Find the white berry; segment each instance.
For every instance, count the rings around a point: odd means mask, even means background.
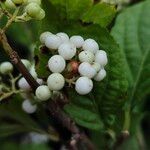
[[[32,67],[31,65],[30,72],[30,73],[33,77],[33,78],[37,79],[37,75],[34,64]]]
[[[83,50],[88,51],[89,51],[95,54],[97,51],[98,49],[99,51],[99,47],[98,44],[95,40],[91,39],[87,39],[86,41],[85,39],[83,46],[82,45]]]
[[[93,62],[95,57],[93,53],[89,51],[82,51],[81,53],[80,51],[79,58],[80,62],[85,62],[92,63]]]
[[[75,89],[77,92],[78,93],[81,95],[84,95],[90,93],[93,88],[93,84],[92,80],[87,77],[81,77],[76,81],[75,85]]]
[[[75,56],[76,52],[76,47],[71,43],[68,42],[66,43],[61,44],[59,48],[58,49],[59,56],[60,54],[65,60],[69,60],[73,58]]]
[[[88,63],[86,62],[84,62],[80,64],[78,69],[78,73],[79,72],[81,76],[85,76],[89,78],[93,78],[96,74],[96,70]]]
[[[97,52],[95,56],[95,62],[99,63],[100,65],[105,66],[108,62],[107,55],[105,51],[101,50],[97,51]]]
[[[55,73],[51,74],[48,78],[47,83],[50,90],[55,90],[56,91],[60,90],[64,87],[65,81],[64,77],[59,73]]]
[[[30,114],[34,113],[37,109],[37,105],[34,104],[33,106],[30,101],[31,100],[25,99],[27,100],[24,100],[22,104],[22,108],[25,112]]]
[[[56,34],[59,38],[60,36],[60,38],[62,42],[62,43],[70,41],[69,40],[69,36],[65,33],[61,32]]]
[[[4,74],[8,74],[12,72],[13,70],[13,65],[9,62],[4,62],[0,64],[0,73]]]
[[[99,81],[103,80],[106,76],[106,71],[103,69],[102,68],[99,72],[94,78],[95,81]]]
[[[84,43],[84,39],[80,36],[78,35],[74,35],[76,36],[72,36],[70,39],[71,44],[72,43],[78,48],[82,47],[83,43]]]
[[[63,57],[59,55],[55,55],[51,57],[48,62],[48,66],[51,72],[56,73],[61,73],[65,68],[66,67],[66,63]]]
[[[97,71],[95,72],[99,72],[101,68],[101,65],[98,63],[94,62],[92,65],[92,67]]]
[[[45,44],[45,41],[48,36],[52,35],[52,33],[47,31],[45,32],[43,32],[40,36],[40,42],[43,44]]]
[[[37,78],[36,81],[40,84],[38,85],[42,85],[44,83],[43,79]]]
[[[39,86],[36,90],[35,93],[36,96],[39,100],[44,101],[48,100],[51,96],[52,95],[50,90],[49,90],[48,86],[44,85]]]
[[[19,79],[18,83],[18,87],[23,90],[28,91],[32,88],[30,86],[28,83],[25,78],[23,78],[23,77]]]
[[[57,48],[61,45],[62,41],[61,43],[61,38],[59,36],[55,35],[50,35],[46,37],[45,42],[46,47],[50,49],[59,49]]]
[[[31,68],[31,62],[30,64],[29,60],[25,59],[21,59],[22,62],[28,70],[29,69]]]

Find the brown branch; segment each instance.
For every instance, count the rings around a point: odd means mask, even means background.
[[[0,32],[1,33],[0,36],[0,40],[2,44],[4,49],[9,56],[11,60],[11,61],[19,71],[24,77],[27,81],[33,90],[35,91],[39,85],[29,72],[22,62],[19,56],[16,51],[13,50],[9,44],[6,36],[5,33]],[[1,29],[0,31],[2,31]]]
[[[71,132],[73,136],[72,137],[71,141],[70,142],[70,147],[71,145],[72,149],[75,149],[76,147],[75,145],[79,142],[81,142],[86,146],[88,150],[95,150],[95,148],[91,141],[88,138],[85,134],[80,132],[79,128],[78,128],[73,120],[62,111],[57,102],[58,101],[54,101],[52,99],[49,103],[48,108],[51,115],[61,124]]]

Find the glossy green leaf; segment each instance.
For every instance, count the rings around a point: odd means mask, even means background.
[[[115,7],[111,5],[104,3],[99,3],[97,4],[92,7],[84,14],[82,18],[83,22],[90,23],[98,24],[102,26],[103,27],[105,27],[109,25],[114,17],[115,17],[116,11]]]
[[[149,43],[150,35],[150,29],[149,31],[150,23],[150,12],[150,1],[146,1],[141,3],[140,3],[132,7],[128,8],[124,11],[117,17],[116,24],[112,30],[112,34],[120,46],[123,50],[128,65],[129,71],[129,78],[128,78],[130,82],[129,96],[129,100],[134,102],[134,104],[138,102],[137,100],[140,100],[150,93],[150,58],[150,41]]]
[[[76,122],[80,125],[91,129],[97,130],[102,128],[103,126],[103,124],[100,118],[98,111],[98,109],[95,102],[93,101],[92,97],[88,96],[83,96],[79,95],[74,91],[73,90],[69,92],[69,98],[71,101],[71,103],[65,106],[65,110],[74,120]]]
[[[48,0],[57,8],[55,9],[59,10],[59,15],[63,18],[65,18],[75,20],[80,18],[85,11],[87,11],[87,9],[91,7],[93,3],[93,0],[73,0],[75,1],[69,0]]]

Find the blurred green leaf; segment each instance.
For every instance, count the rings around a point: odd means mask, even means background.
[[[128,98],[130,102],[138,103],[140,100],[150,93],[150,58],[150,41],[149,43],[150,35],[150,29],[149,31],[150,23],[150,19],[146,19],[150,17],[150,1],[146,1],[138,4],[132,7],[128,8],[120,14],[117,18],[116,23],[112,31],[112,34],[123,50],[128,66],[129,70],[128,74],[128,78],[130,86],[129,93],[129,98]]]
[[[115,17],[116,11],[115,6],[110,5],[105,3],[99,3],[97,4],[92,7],[84,14],[82,18],[83,22],[90,23],[98,24],[102,26],[103,27],[105,27],[109,25],[114,17]]]

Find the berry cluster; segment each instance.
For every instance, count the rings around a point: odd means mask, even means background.
[[[48,67],[51,74],[49,76],[47,80],[47,86],[43,85],[37,88],[36,92],[36,96],[40,99],[44,99],[45,100],[52,95],[50,91],[58,91],[62,90],[65,85],[65,84],[71,86],[75,83],[75,89],[79,95],[85,95],[91,92],[93,88],[93,83],[92,79],[96,81],[100,81],[104,79],[106,75],[106,72],[104,68],[108,61],[106,52],[103,50],[99,50],[99,46],[97,42],[93,39],[88,39],[84,40],[80,35],[75,35],[69,38],[69,36],[65,33],[60,32],[55,35],[50,32],[45,32],[40,35],[40,40],[42,44],[43,45],[47,47],[53,56],[49,59],[48,63]]]
[[[5,0],[4,3],[4,7],[5,5],[6,9],[16,9],[18,7],[23,7],[23,13],[22,15],[17,17],[18,20],[26,20],[35,19],[40,20],[44,18],[45,17],[45,13],[43,9],[40,7],[41,3],[41,0]]]

